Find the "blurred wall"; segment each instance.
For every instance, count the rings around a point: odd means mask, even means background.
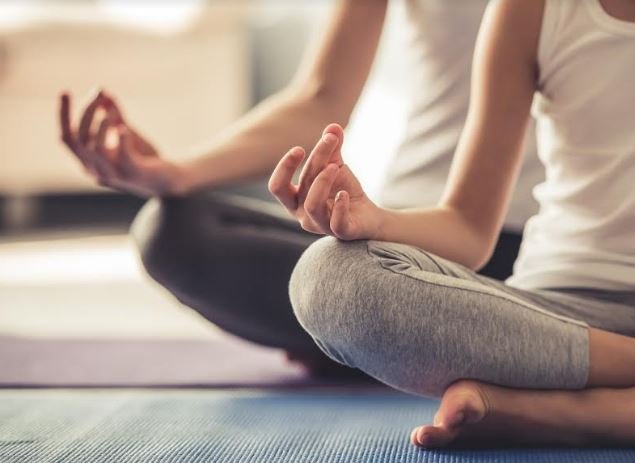
[[[163,153],[174,158],[186,155],[187,147],[209,136],[239,116],[249,105],[251,98],[250,84],[249,39],[247,27],[249,2],[204,2],[191,21],[178,27],[159,28],[157,24],[135,21],[135,15],[143,15],[144,11],[130,10],[130,15],[107,21],[88,10],[90,3],[56,1],[44,6],[35,5],[33,19],[19,24],[0,20],[0,161],[0,194],[17,195],[96,189],[59,141],[57,118],[57,96],[65,88],[76,96],[74,108],[76,118],[87,97],[99,87],[106,88],[119,97],[130,120],[155,140]]]
[[[258,102],[281,88],[291,79],[295,72],[308,44],[312,40],[319,39],[316,35],[322,30],[321,26],[325,21],[332,6],[338,0],[297,1],[288,0],[261,0],[254,3],[249,28],[252,72],[252,93],[254,102]]]
[[[95,19],[90,5],[108,0],[85,2],[49,0],[48,19],[11,26],[0,7],[0,160],[0,195],[18,195],[97,190],[59,141],[57,125],[57,94],[62,89],[71,90],[79,99],[75,105],[75,115],[91,91],[100,86],[110,89],[122,100],[130,120],[153,139],[167,156],[179,158],[242,114],[246,109],[284,86],[292,76],[309,41],[315,40],[335,0],[298,1],[290,0],[188,0],[200,4],[195,18],[177,27],[142,26],[134,15],[148,15],[141,11],[109,21]],[[403,51],[405,33],[402,0],[392,0],[382,42],[372,74],[348,129],[345,156],[372,195],[380,188],[383,167],[397,147],[405,122],[405,110]],[[179,4],[185,0],[164,0],[165,4]],[[34,0],[39,12],[45,2]],[[69,11],[75,12],[75,20],[69,20]]]

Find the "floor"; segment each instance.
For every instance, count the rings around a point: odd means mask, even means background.
[[[230,385],[245,387],[280,385],[310,386],[304,369],[299,365],[289,363],[282,351],[254,345],[223,333],[193,311],[181,305],[165,290],[152,282],[143,271],[130,238],[123,227],[89,229],[76,227],[72,232],[57,229],[9,236],[0,239],[0,387],[73,387],[152,386],[222,387]]]
[[[383,463],[454,463],[499,462],[503,463],[602,462],[625,463],[635,461],[635,450],[560,450],[418,451],[406,439],[410,427],[430,419],[438,404],[384,390],[378,396],[342,395],[332,390],[323,394],[299,392],[295,385],[285,393],[207,389],[196,392],[191,389],[165,390],[37,389],[0,391],[0,460],[4,462],[43,461],[112,461],[137,461],[182,463],[199,461],[250,462],[296,461],[335,463],[353,461]],[[146,278],[128,236],[120,229],[99,228],[68,233],[51,231],[0,238],[0,338],[40,339],[44,345],[56,340],[120,341],[133,339],[171,343],[168,350],[174,356],[162,355],[150,373],[152,385],[163,379],[166,368],[187,370],[180,375],[200,372],[200,377],[188,377],[188,383],[208,384],[211,373],[218,374],[218,366],[205,357],[200,362],[182,362],[206,346],[177,343],[220,340],[224,335]],[[301,371],[290,371],[282,359],[263,352],[251,365],[253,386],[267,376],[277,384],[303,382]],[[77,365],[91,366],[90,377],[105,373],[91,352],[84,351],[74,359],[64,356],[59,368],[53,365],[54,374],[59,376],[64,368],[74,373]],[[142,359],[153,347],[148,344],[123,352],[121,361],[102,360],[104,365],[129,363],[130,351]],[[243,366],[233,361],[221,375],[245,381]],[[124,369],[115,373],[129,379],[131,372]],[[52,362],[45,359],[41,368],[51,368]],[[224,360],[231,355],[219,354]]]
[[[59,338],[90,337],[116,338],[121,337],[207,339],[218,337],[218,331],[192,311],[182,306],[161,288],[151,282],[145,275],[137,259],[132,243],[125,233],[104,229],[73,232],[65,231],[38,233],[0,239],[0,335]]]

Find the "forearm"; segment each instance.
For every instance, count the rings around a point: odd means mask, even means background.
[[[441,257],[461,264],[472,269],[478,269],[486,263],[492,252],[496,239],[492,234],[479,229],[477,225],[471,222],[457,210],[447,207],[441,206],[427,209],[414,209],[401,211],[381,209],[381,225],[376,238],[381,241],[397,242],[417,247]]]
[[[247,179],[268,176],[282,156],[293,146],[301,146],[308,151],[327,124],[333,122],[346,125],[365,83],[372,64],[383,25],[388,0],[361,1],[351,0],[341,0],[335,3],[327,21],[320,29],[315,46],[309,47],[294,79],[287,89],[268,99],[219,136],[214,138],[208,148],[200,151],[194,159],[183,166],[185,185],[184,192]]]
[[[264,177],[270,174],[282,155],[292,146],[302,146],[307,148],[313,145],[316,138],[327,123],[337,121],[344,125],[347,121],[350,113],[341,109],[330,101],[328,96],[317,91],[291,89],[277,94],[263,102],[214,139],[207,145],[199,148],[192,158],[181,165],[183,183],[179,189],[182,194],[232,182]]]
[[[379,239],[412,245],[476,270],[486,263],[494,249],[504,218],[522,159],[522,148],[532,101],[536,89],[537,65],[536,59],[544,2],[520,2],[508,0],[489,3],[477,44],[473,68],[472,95],[468,117],[455,154],[444,194],[438,207],[425,210],[399,211],[381,211]]]

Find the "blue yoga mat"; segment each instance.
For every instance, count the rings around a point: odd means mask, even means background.
[[[584,450],[551,449],[426,451],[412,447],[407,440],[412,426],[430,421],[436,408],[436,402],[389,392],[337,393],[269,393],[222,391],[97,391],[42,390],[20,391],[0,391],[0,462],[5,463],[99,463],[104,462],[129,463],[195,463],[212,462],[235,463],[412,463],[417,462],[448,463],[507,462],[512,463],[545,462],[562,463],[635,462],[635,450],[606,449]]]

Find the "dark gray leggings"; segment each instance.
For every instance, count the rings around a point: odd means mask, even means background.
[[[264,345],[286,349],[301,357],[313,358],[330,363],[296,319],[289,301],[288,286],[292,270],[302,254],[319,236],[305,232],[277,203],[236,193],[218,192],[186,198],[153,199],[146,204],[135,221],[132,230],[143,264],[150,275],[182,302],[222,329],[245,339]],[[518,250],[520,236],[506,232],[501,237],[496,253],[482,273],[501,279],[509,275]]]

